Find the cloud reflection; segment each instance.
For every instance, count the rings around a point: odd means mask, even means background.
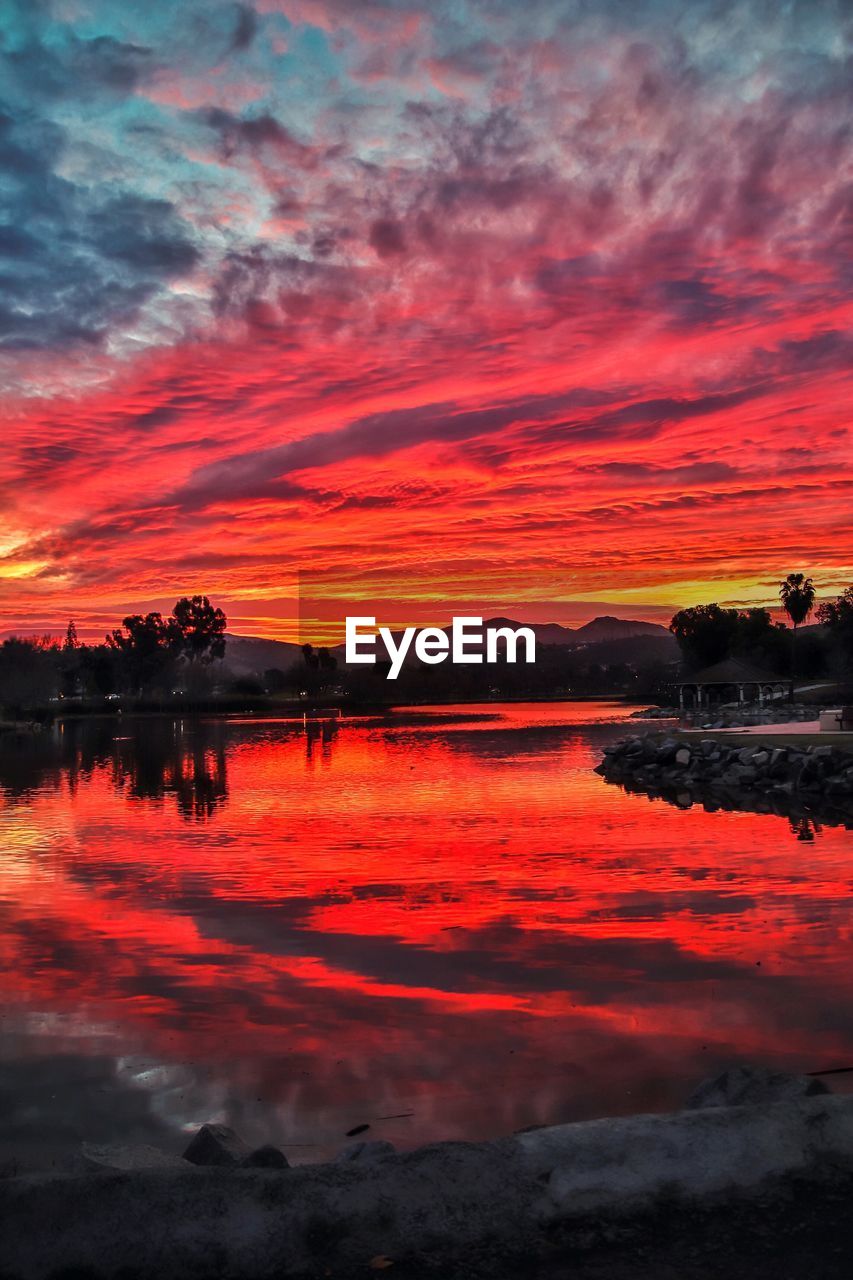
[[[508,710],[503,720],[342,723],[333,737],[274,722],[123,722],[121,734],[94,721],[18,754],[0,751],[4,853],[0,863],[0,942],[9,1060],[34,1062],[101,1135],[82,1076],[85,1061],[110,1058],[131,1100],[114,1102],[114,1137],[150,1128],[150,1140],[172,1140],[204,1118],[227,1119],[258,1141],[270,1136],[303,1159],[329,1152],[355,1122],[398,1142],[485,1135],[554,1120],[677,1104],[695,1078],[730,1060],[755,1059],[810,1070],[853,1056],[853,1005],[847,953],[849,878],[845,832],[812,827],[807,861],[787,822],[774,815],[684,810],[607,786],[590,768],[616,727],[591,724],[589,708],[557,707]],[[33,1132],[50,1115],[46,1103],[33,1121]]]

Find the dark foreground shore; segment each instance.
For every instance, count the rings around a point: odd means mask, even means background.
[[[220,1246],[199,1241],[200,1270],[182,1260],[177,1267],[157,1272],[131,1262],[115,1270],[64,1263],[60,1256],[48,1274],[52,1280],[145,1280],[152,1275],[199,1280],[253,1280],[270,1275],[289,1280],[358,1280],[384,1274],[406,1280],[619,1280],[848,1280],[853,1268],[853,1224],[849,1208],[853,1194],[853,1173],[834,1171],[822,1179],[789,1177],[780,1179],[759,1196],[706,1205],[665,1202],[646,1214],[589,1215],[575,1224],[556,1227],[534,1242],[485,1242],[459,1250],[438,1239],[420,1257],[412,1254],[391,1259],[384,1255],[326,1266],[322,1244],[316,1245],[317,1264],[307,1270],[293,1271],[284,1264],[273,1272],[257,1269],[253,1251],[247,1254],[245,1270],[223,1262]],[[17,1280],[28,1273],[4,1269],[3,1280]]]
[[[250,1166],[229,1131],[204,1128],[182,1158],[122,1150],[94,1152],[89,1172],[0,1179],[0,1275],[5,1280],[270,1280],[371,1276],[381,1271],[413,1280],[429,1277],[580,1277],[584,1280],[704,1280],[711,1277],[822,1279],[849,1276],[853,1249],[853,1222],[848,1208],[853,1187],[853,1098],[829,1094],[816,1079],[741,1068],[700,1086],[686,1110],[668,1115],[637,1116],[537,1129],[488,1143],[443,1143],[400,1154],[382,1144],[360,1144],[329,1165],[270,1168],[271,1150],[253,1153]]]

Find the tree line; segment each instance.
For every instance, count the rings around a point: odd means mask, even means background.
[[[326,696],[339,689],[354,699],[384,701],[390,691],[381,664],[374,670],[338,670],[334,653],[303,645],[302,660],[286,671],[272,669],[254,676],[230,677],[226,669],[210,665],[226,655],[226,616],[203,595],[179,598],[168,617],[156,612],[129,615],[98,644],[80,643],[74,622],[69,622],[65,638],[9,638],[0,645],[0,705],[13,719],[60,698],[96,699],[123,696],[158,699],[176,694],[199,700],[212,695],[214,682],[234,694],[251,698],[278,694]],[[817,606],[813,579],[793,572],[779,586],[780,602],[792,625],[775,622],[767,608],[727,608],[713,602],[679,610],[669,624],[687,669],[694,670],[734,657],[776,674],[801,678],[829,676],[842,679],[853,678],[853,585]],[[659,641],[647,646],[638,638],[626,662],[623,650],[610,656],[605,645],[588,652],[540,645],[535,666],[406,667],[392,690],[396,699],[418,701],[428,698],[619,695],[661,700],[675,675],[660,651]],[[812,615],[822,626],[799,630]]]
[[[685,664],[695,670],[732,658],[749,662],[770,672],[797,677],[832,675],[843,677],[853,674],[853,585],[846,587],[837,598],[824,601],[815,608],[816,589],[812,578],[800,572],[789,574],[779,585],[779,600],[792,625],[773,621],[769,610],[759,607],[740,609],[723,607],[716,603],[697,605],[677,611],[668,627],[678,642]],[[822,628],[798,637],[798,629],[813,615]]]
[[[205,667],[225,655],[227,618],[222,610],[213,606],[206,595],[180,598],[167,618],[159,612],[127,615],[120,626],[108,633],[101,644],[80,643],[74,621],[70,620],[63,642],[47,636],[28,638],[11,637],[0,644],[0,705],[13,714],[61,697],[158,696],[174,690],[177,684],[191,694],[203,688]]]

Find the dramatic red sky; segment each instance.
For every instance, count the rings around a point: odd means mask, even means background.
[[[98,636],[127,612],[171,605],[178,594],[205,591],[226,608],[232,630],[285,637],[293,633],[300,572],[319,593],[348,593],[342,615],[364,598],[416,599],[442,623],[451,612],[498,612],[581,621],[601,612],[667,620],[674,606],[708,600],[770,602],[784,573],[806,569],[829,595],[853,578],[850,285],[853,210],[851,9],[832,0],[805,3],[516,0],[188,0],[181,4],[12,2],[0,38],[0,362],[3,379],[0,632],[62,629],[72,613],[83,635]]]

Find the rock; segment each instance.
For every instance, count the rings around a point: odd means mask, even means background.
[[[631,792],[640,792],[685,806],[688,787],[694,800],[699,792],[715,793],[714,804],[728,808],[796,817],[795,805],[800,795],[804,803],[814,808],[816,795],[825,806],[828,820],[852,825],[847,816],[853,791],[853,771],[850,754],[820,743],[801,748],[791,743],[779,748],[769,741],[738,745],[707,738],[687,742],[653,730],[642,737],[634,736],[609,745],[595,772]]]
[[[826,1085],[817,1078],[759,1067],[740,1066],[725,1071],[717,1076],[706,1079],[694,1090],[687,1102],[688,1109],[749,1105],[796,1101],[800,1099],[828,1093]]]
[[[230,1127],[220,1124],[204,1124],[189,1144],[184,1153],[184,1159],[196,1165],[213,1166],[236,1166],[251,1153],[247,1145]]]
[[[264,1144],[244,1157],[240,1162],[240,1166],[244,1168],[290,1168],[287,1158],[281,1150],[270,1144]]]
[[[81,1146],[80,1157],[83,1168],[94,1172],[110,1170],[132,1172],[145,1169],[181,1169],[191,1172],[194,1166],[180,1156],[170,1154],[148,1145],[95,1144],[83,1142]]]
[[[396,1154],[396,1150],[391,1142],[380,1140],[353,1142],[343,1148],[336,1158],[336,1163],[356,1163],[363,1164],[375,1162]]]

